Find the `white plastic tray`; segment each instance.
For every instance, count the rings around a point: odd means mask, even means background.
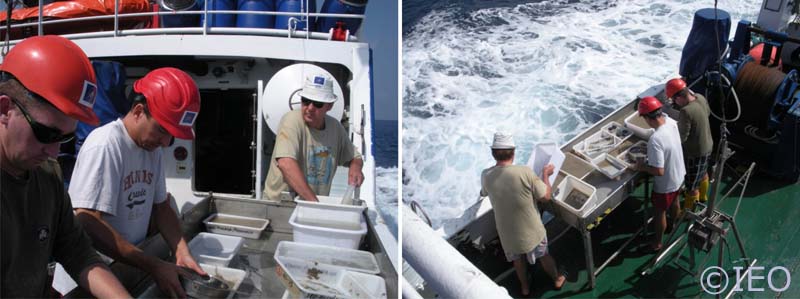
[[[616,136],[616,134],[611,132],[604,127],[583,140],[573,145],[573,151],[579,155],[587,159],[591,163],[596,165],[604,159],[604,155],[619,146],[627,137],[624,139]]]
[[[217,277],[229,283],[231,287],[231,291],[226,298],[228,299],[232,299],[248,274],[242,270],[199,263],[200,267],[209,274]],[[138,297],[141,298],[167,298],[167,295],[161,293],[156,283],[152,281],[152,284],[143,291]]]
[[[258,239],[261,233],[269,224],[269,220],[256,218],[245,217],[225,214],[213,213],[203,221],[208,232],[229,235],[239,236],[252,239]]]
[[[614,156],[605,153],[605,160],[595,165],[594,166],[596,170],[603,174],[607,177],[611,179],[615,179],[625,172],[628,166],[628,164]]]
[[[247,275],[245,271],[238,269],[231,268],[212,265],[202,264],[201,262],[200,267],[210,275],[218,278],[228,283],[231,288],[231,292],[229,294],[226,298],[229,299],[233,297],[238,289],[241,285]]]
[[[384,279],[378,276],[349,271],[341,271],[337,285],[338,289],[349,296],[347,297],[356,298],[378,298],[385,299],[387,298],[386,289],[386,284]]]
[[[568,223],[575,222],[578,217],[583,218],[593,211],[597,204],[596,194],[596,188],[593,186],[569,174],[565,174],[564,179],[559,184],[554,191],[554,201],[559,205],[565,208],[568,213],[567,215],[560,215]],[[568,202],[567,203],[567,198],[574,188],[589,197],[579,207],[575,207]]]
[[[620,139],[619,143],[617,145],[622,142],[626,140],[633,135],[632,131],[624,126],[614,121],[610,121],[610,122],[603,126],[601,129],[613,134]]]
[[[236,236],[231,236],[209,233],[201,232],[191,240],[188,244],[191,253],[199,263],[222,266],[228,266],[232,259],[238,252],[243,242],[243,238]]]
[[[645,140],[649,140],[650,136],[656,131],[652,128],[649,128],[645,121],[642,117],[638,115],[638,112],[634,112],[625,118],[624,122],[626,127],[629,129],[638,137]]]
[[[326,204],[315,203],[303,201],[298,201],[294,211],[290,218],[289,222],[293,228],[293,237],[295,242],[324,245],[354,249],[357,249],[362,238],[366,235],[367,229],[366,223],[362,213],[363,207]]]
[[[289,257],[276,257],[276,274],[287,289],[283,298],[386,298],[385,280],[379,276],[346,270],[346,269],[325,264],[321,264],[306,260]]]
[[[617,158],[627,165],[629,166],[636,162],[634,161],[629,162],[627,158],[626,158],[631,150],[635,147],[642,147],[645,149],[643,154],[635,154],[634,156],[638,155],[646,158],[646,154],[647,142],[642,141],[638,141],[630,147],[617,156]]]
[[[319,202],[308,201],[303,199],[299,196],[295,197],[294,201],[305,206],[331,207],[334,207],[338,210],[355,211],[360,213],[362,211],[367,207],[363,205],[357,205],[341,204],[342,198],[333,197],[329,196],[323,196],[317,195]]]
[[[281,241],[278,245],[274,255],[276,259],[289,258],[294,258],[342,268],[350,271],[354,271],[372,274],[379,274],[380,270],[375,256],[370,252],[329,246],[312,244],[307,244],[288,241]]]
[[[292,297],[302,297],[319,296],[340,298],[345,297],[344,293],[338,289],[337,285],[340,273],[345,270],[341,268],[323,264],[314,264],[314,262],[295,258],[283,257],[285,258],[276,258],[276,274]]]

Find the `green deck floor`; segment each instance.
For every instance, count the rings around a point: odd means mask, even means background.
[[[529,276],[532,280],[531,287],[531,297],[560,298],[565,297],[600,297],[607,298],[630,297],[665,298],[715,297],[704,292],[700,285],[700,276],[695,277],[680,268],[675,264],[688,265],[689,249],[683,250],[682,255],[662,263],[647,276],[640,275],[655,255],[638,250],[652,238],[652,225],[647,236],[637,238],[598,275],[595,289],[589,289],[582,240],[578,231],[572,228],[550,245],[550,252],[555,258],[560,268],[568,273],[568,282],[561,291],[554,290],[550,279],[538,265],[529,267]],[[735,220],[741,234],[748,257],[757,259],[756,266],[762,266],[766,269],[754,274],[766,277],[771,268],[781,266],[787,268],[791,275],[789,288],[782,292],[771,291],[766,280],[753,280],[753,288],[765,288],[761,291],[736,293],[732,298],[800,298],[800,218],[800,185],[777,182],[770,178],[755,173],[751,179]],[[629,199],[625,201],[592,232],[595,268],[599,266],[642,225],[644,188],[640,186]],[[503,277],[496,282],[508,289],[511,296],[520,297],[518,280],[513,272],[507,272],[512,268],[498,248],[481,252],[465,253],[469,258],[491,278]],[[740,254],[732,233],[728,237],[730,243],[725,249],[723,268],[727,270],[731,278],[728,289],[735,283],[734,266],[745,266],[744,262],[739,260]],[[721,210],[731,216],[736,208],[739,190],[721,203]],[[566,228],[565,224],[555,220],[547,225],[550,240]],[[733,170],[728,170],[728,176],[722,180],[721,193],[727,192],[727,188],[735,183]],[[780,270],[773,275],[774,286],[781,289],[788,279]],[[716,247],[705,265],[697,267],[703,269],[717,264]],[[696,264],[700,264],[707,255],[700,251],[696,256]],[[747,279],[740,286],[747,289]],[[683,225],[678,231],[686,230]]]

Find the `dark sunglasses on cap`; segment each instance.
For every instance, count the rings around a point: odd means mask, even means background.
[[[54,128],[49,127],[42,124],[33,119],[28,112],[17,100],[12,98],[12,100],[17,107],[18,107],[29,124],[37,140],[41,143],[46,144],[59,143],[63,143],[68,142],[75,138],[74,132],[67,134],[62,134],[61,130]]]
[[[304,97],[301,97],[302,105],[305,106],[312,104],[318,109],[322,108],[323,107],[325,103],[321,102],[314,101]]]

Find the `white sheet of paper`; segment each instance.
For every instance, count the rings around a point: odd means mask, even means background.
[[[548,178],[551,185],[553,184],[556,177],[565,160],[565,156],[563,152],[562,153],[557,143],[541,143],[537,144],[528,161],[527,166],[532,168],[532,169],[536,175],[543,179],[542,176],[542,168],[549,163],[554,164],[554,170],[552,175]]]

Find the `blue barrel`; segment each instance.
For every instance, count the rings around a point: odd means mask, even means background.
[[[346,14],[352,14],[363,15],[365,11],[367,3],[367,0],[325,0],[321,9],[321,13]],[[350,30],[350,35],[355,35],[363,19],[323,17],[317,18],[316,27],[317,31],[322,32],[329,32],[330,29],[335,27],[337,21],[345,22],[345,29]]]
[[[240,28],[273,28],[275,23],[275,15],[256,15],[238,14],[236,20],[236,25]],[[239,0],[237,6],[237,11],[275,11],[275,0]]]
[[[232,14],[209,14],[208,27],[236,27],[236,15]],[[237,0],[208,0],[208,8],[209,12],[213,10],[236,10]],[[204,0],[198,0],[199,10],[203,10],[205,5]],[[205,16],[201,13],[200,21],[199,23],[202,28]]]
[[[305,12],[300,8],[305,7],[306,0],[277,0],[275,5],[278,12]],[[288,22],[291,16],[276,16],[275,21],[275,29],[288,29]],[[316,13],[316,0],[308,0],[308,13]],[[306,22],[298,22],[297,26],[296,28],[301,30],[306,29],[307,25]],[[313,22],[309,26],[308,30],[313,30]],[[300,17],[296,16],[294,17],[300,20]]]
[[[165,14],[160,16],[160,27],[164,28],[185,27],[197,27],[198,21],[200,19],[199,15],[176,15]],[[186,10],[193,11],[198,10],[197,4]],[[161,11],[170,11],[162,5],[161,8],[160,6]]]

